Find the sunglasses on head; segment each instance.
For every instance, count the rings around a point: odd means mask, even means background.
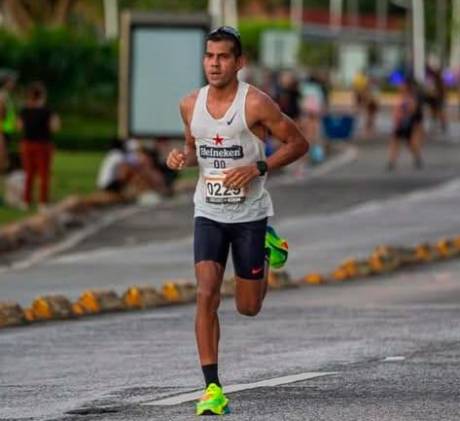
[[[233,37],[239,41],[241,41],[239,32],[237,30],[232,27],[228,26],[222,26],[220,27],[215,29],[210,32],[209,31],[208,37],[211,36],[218,34],[224,34],[229,35]]]

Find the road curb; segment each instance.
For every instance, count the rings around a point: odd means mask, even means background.
[[[45,244],[55,239],[68,230],[77,227],[85,225],[85,220],[92,211],[116,205],[129,203],[132,199],[123,196],[115,193],[100,191],[84,196],[79,196],[75,195],[67,197],[53,206],[45,212],[37,213],[21,221],[8,224],[0,228],[0,255],[17,250],[23,246],[39,244]]]
[[[65,320],[110,313],[128,311],[137,311],[145,309],[191,303],[195,301],[197,291],[194,281],[181,279],[165,281],[160,290],[148,285],[130,287],[120,296],[113,290],[90,289],[83,292],[75,303],[62,295],[37,296],[29,308],[23,309],[17,302],[0,302],[0,328],[24,326],[46,321]],[[268,281],[268,285],[271,290],[276,291],[291,288],[308,287],[336,284],[341,282],[380,276],[398,270],[430,263],[443,262],[456,257],[460,257],[460,235],[452,238],[442,238],[432,244],[423,243],[410,247],[379,245],[364,259],[347,258],[329,273],[309,273],[298,279],[293,279],[287,271],[270,271]],[[235,295],[235,279],[224,279],[221,290],[223,297],[230,297]]]

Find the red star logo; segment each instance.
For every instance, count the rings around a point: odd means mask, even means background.
[[[222,143],[224,139],[224,138],[219,136],[219,134],[215,134],[217,135],[211,140],[213,140],[215,145],[221,145],[224,143]]]

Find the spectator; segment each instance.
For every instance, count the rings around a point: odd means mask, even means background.
[[[115,139],[113,141],[109,151],[102,161],[99,171],[96,183],[97,187],[102,190],[111,192],[120,193],[122,189],[128,180],[128,170],[125,155],[124,146],[121,140]]]
[[[320,138],[320,129],[321,119],[326,108],[326,101],[324,95],[324,90],[318,77],[313,74],[301,84],[301,93],[302,97],[301,106],[301,113],[300,125],[304,134],[309,141],[311,146],[309,157],[312,163],[315,164],[322,162],[324,159],[324,147]]]
[[[173,196],[174,192],[174,184],[178,176],[178,172],[170,169],[166,164],[166,158],[170,150],[169,141],[166,139],[158,139],[153,143],[152,148],[147,149],[146,152],[150,158],[152,167],[160,172],[163,178],[166,189],[166,196]]]
[[[148,152],[143,149],[139,141],[132,139],[124,143],[118,140],[114,141],[110,150],[102,162],[99,172],[97,181],[97,185],[99,189],[111,192],[118,193],[132,197],[138,197],[155,191],[163,195],[168,195],[168,189],[161,173],[153,164],[152,160]]]
[[[22,168],[19,156],[15,154],[11,156],[8,173],[5,178],[4,183],[5,200],[5,204],[11,207],[20,209],[24,209],[24,197],[25,177],[24,172]]]
[[[439,122],[441,129],[444,133],[447,132],[447,117],[445,107],[447,93],[442,76],[442,72],[441,68],[427,66],[427,77],[425,89],[425,100],[431,112],[432,120],[434,123]]]
[[[2,69],[0,72],[0,173],[8,171],[9,165],[8,145],[15,130],[16,126],[16,110],[11,95],[15,88],[16,84],[17,76],[15,72],[7,69]]]
[[[278,82],[277,84],[278,77],[276,73],[267,68],[264,68],[262,74],[262,79],[259,88],[273,99],[276,99],[278,88]]]
[[[395,167],[399,152],[400,140],[406,141],[413,156],[415,169],[421,169],[423,165],[421,154],[421,145],[423,134],[423,123],[422,102],[417,92],[415,84],[411,81],[407,81],[400,86],[400,97],[397,104],[394,115],[394,129],[393,136],[390,142],[389,151],[389,155],[388,170],[392,171]]]
[[[375,126],[376,116],[379,108],[378,95],[378,87],[376,82],[366,71],[359,71],[355,76],[352,83],[356,110],[357,115],[363,114],[364,120],[364,138],[370,138],[375,132]]]
[[[361,70],[356,73],[353,79],[352,84],[354,99],[356,109],[357,109],[358,114],[364,106],[365,97],[367,89],[369,84],[369,80],[364,70]]]
[[[364,134],[367,139],[371,138],[375,133],[375,126],[377,113],[379,109],[379,90],[377,82],[374,78],[370,78],[367,88],[365,92],[364,100],[365,110],[365,122],[364,127],[365,131]]]
[[[290,71],[280,73],[279,84],[279,89],[276,95],[276,101],[280,107],[281,111],[292,119],[297,122],[300,115],[300,108],[299,104],[300,100],[300,95],[297,78],[294,73]]]
[[[52,163],[53,146],[52,141],[52,133],[58,131],[60,127],[60,120],[57,114],[52,111],[46,104],[47,98],[47,94],[45,86],[40,82],[33,82],[28,88],[26,94],[26,103],[19,113],[18,123],[18,127],[22,132],[22,138],[20,146],[22,164],[25,174],[24,203],[26,208],[31,206],[33,199],[33,186],[37,174],[40,182],[39,209],[44,210],[49,201],[50,183],[50,174]]]

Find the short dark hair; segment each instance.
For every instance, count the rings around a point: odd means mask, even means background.
[[[37,100],[45,98],[47,93],[45,85],[40,81],[35,81],[31,83],[30,83],[27,89],[27,95],[29,99],[33,100]]]
[[[238,59],[242,54],[242,47],[241,38],[239,32],[235,28],[228,26],[222,26],[215,29],[208,33],[206,41],[216,41],[214,42],[223,41],[231,41],[233,45],[232,50],[234,54]]]

